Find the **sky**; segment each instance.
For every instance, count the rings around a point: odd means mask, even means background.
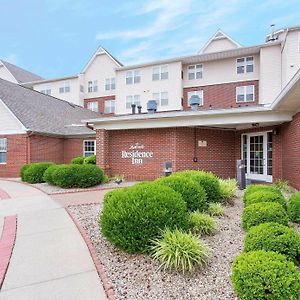
[[[52,78],[79,74],[90,58],[99,46],[103,47],[125,65],[133,64],[174,57],[195,54],[217,30],[221,29],[235,40],[244,46],[263,43],[266,34],[270,33],[270,24],[275,24],[275,28],[300,25],[300,0],[263,0],[259,1],[237,0],[148,0],[144,1],[138,0],[130,1],[102,0],[0,0],[0,58],[31,71],[45,78]]]

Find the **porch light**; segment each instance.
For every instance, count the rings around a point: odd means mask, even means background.
[[[201,99],[200,99],[199,95],[192,95],[189,100],[189,104],[190,104],[192,110],[196,111],[198,108],[200,104]]]

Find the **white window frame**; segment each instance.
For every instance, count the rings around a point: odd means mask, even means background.
[[[192,95],[198,95],[201,100],[200,104],[199,105],[199,106],[203,106],[204,104],[204,91],[202,90],[198,90],[194,91],[191,91],[187,93],[187,104],[189,108],[190,106],[189,100]]]
[[[51,91],[52,93],[50,86],[45,86],[39,91],[42,93],[46,95],[51,95]]]
[[[62,93],[69,93],[71,90],[70,85],[70,81],[68,80],[64,81],[63,80],[60,84],[59,91],[60,95]]]
[[[98,92],[98,80],[89,80],[88,83],[88,93],[97,92]]]
[[[126,85],[136,84],[141,82],[141,74],[140,70],[130,70],[126,72]]]
[[[202,79],[203,77],[203,64],[194,64],[192,65],[188,65],[187,68],[187,79],[189,80],[193,80]],[[192,78],[190,78],[190,75],[193,75]],[[198,76],[197,78],[197,74],[199,74]]]
[[[111,90],[115,90],[115,85],[116,87],[115,82],[115,78],[106,78],[105,81],[105,90],[107,91]]]
[[[169,74],[168,65],[162,65],[158,66],[154,66],[152,70],[152,81],[165,80],[169,79]],[[163,73],[163,69],[166,69],[165,73],[164,71]]]
[[[237,86],[236,89],[236,103],[248,103],[255,102],[255,86],[253,85],[247,85],[243,86]],[[253,99],[251,100],[247,100],[247,95],[251,95],[249,94],[253,94]],[[238,95],[243,95],[244,99],[243,97],[243,100],[238,100]],[[248,93],[247,89],[250,88],[251,86],[252,92],[253,93]],[[238,93],[239,89],[243,89],[243,94],[242,93]]]
[[[115,111],[116,101],[114,100],[106,100],[104,103],[104,113],[115,113]]]
[[[138,106],[141,104],[141,100],[140,95],[127,95],[126,98],[126,110],[131,109],[131,105],[134,104],[136,104]],[[129,100],[130,99],[132,100]]]
[[[0,161],[0,165],[8,164],[7,163],[7,138],[0,138],[0,153],[5,153],[5,161],[1,162]]]
[[[96,140],[84,140],[83,143],[83,157],[87,157],[92,155],[96,155]],[[94,151],[90,151],[86,150],[86,142],[93,142],[94,146],[92,147],[94,147]],[[86,155],[86,153],[89,153],[89,155]]]
[[[248,56],[246,57],[240,57],[236,59],[236,71],[237,75],[241,74],[252,73],[254,72],[255,63],[254,58],[254,56]],[[249,66],[251,65],[252,67],[252,71],[247,71],[247,66],[249,65]],[[247,63],[247,59],[250,59],[248,58],[252,58],[252,64],[250,64]],[[238,67],[243,67],[243,72],[238,72]],[[240,66],[238,60],[243,60],[243,61]]]
[[[87,105],[87,109],[92,110],[90,111],[98,112],[99,110],[99,106],[98,101],[90,101],[92,102],[88,102]]]
[[[161,92],[156,92],[152,94],[153,101],[154,100],[156,100],[158,106],[168,106],[169,104],[169,96],[167,91],[163,91]],[[167,100],[167,101],[163,103],[162,100]]]

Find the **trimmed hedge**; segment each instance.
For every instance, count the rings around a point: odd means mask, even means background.
[[[247,300],[289,300],[298,300],[300,295],[300,276],[295,265],[291,262],[287,260],[285,256],[272,252],[268,252],[262,250],[245,253],[243,253],[235,259],[232,268],[232,273],[231,277],[234,289],[238,295],[240,299]]]
[[[278,189],[273,186],[269,185],[266,185],[252,184],[253,185],[249,185],[244,192],[244,196],[243,197],[244,203],[247,203],[247,199],[250,194],[260,191],[258,192],[272,192],[280,194],[278,195],[282,195],[282,194]]]
[[[76,157],[71,160],[71,164],[79,164],[80,165],[84,163],[84,157]]]
[[[49,162],[43,162],[41,163],[34,163],[23,166],[20,171],[22,180],[26,182],[34,184],[35,183],[40,183],[44,182],[44,178],[43,177],[45,172],[49,167],[53,165],[53,163]]]
[[[263,202],[252,204],[246,207],[243,212],[242,219],[242,225],[245,230],[249,229],[250,227],[258,225],[262,223],[273,222],[285,225],[289,224],[288,223],[288,217],[286,212],[283,208],[279,203],[267,202]]]
[[[188,210],[193,211],[198,210],[202,211],[207,209],[208,205],[207,204],[207,200],[206,193],[203,187],[198,185],[197,183],[190,179],[179,176],[170,176],[168,177],[162,177],[156,180],[155,179],[155,183],[160,184],[167,186],[171,188],[175,191],[181,194],[182,198],[186,202]]]
[[[288,205],[287,210],[291,221],[298,223],[300,223],[300,192],[296,192],[298,193],[294,193],[288,200]]]
[[[99,222],[103,235],[113,244],[120,249],[131,253],[148,251],[152,240],[159,237],[162,231],[167,227],[171,230],[176,228],[186,229],[188,217],[187,208],[186,204],[179,193],[166,186],[153,183],[142,183],[134,186],[112,191],[106,194],[104,198],[104,205]]]
[[[285,199],[281,192],[278,189],[276,192],[271,190],[258,190],[258,191],[248,194],[246,198],[244,198],[244,202],[246,206],[256,203],[267,202],[274,202],[278,203],[283,206],[282,207],[286,209],[287,206],[286,203]]]
[[[96,165],[96,155],[91,155],[85,158],[84,159],[84,164],[87,164]]]
[[[183,177],[192,179],[205,189],[207,196],[207,201],[210,202],[218,202],[222,201],[222,198],[220,186],[218,178],[212,173],[210,172],[199,171],[193,170],[185,170],[187,171],[183,171],[177,172],[170,176],[183,176]]]
[[[49,184],[54,185],[55,185],[53,175],[54,171],[56,170],[59,165],[53,165],[51,166],[45,171],[43,176],[43,180]]]
[[[254,227],[250,228],[246,236],[244,243],[244,250],[246,252],[259,250],[272,251],[285,255],[289,259],[293,261],[297,261],[300,257],[300,235],[293,229],[278,223],[268,222],[270,223],[264,223]]]

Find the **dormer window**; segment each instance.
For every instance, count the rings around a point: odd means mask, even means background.
[[[203,68],[202,64],[198,64],[194,65],[189,65],[188,68],[188,79],[191,80],[197,79],[201,79],[203,74]]]
[[[252,73],[254,70],[254,59],[251,55],[251,57],[248,57],[238,58],[236,61],[237,74],[248,73]]]

